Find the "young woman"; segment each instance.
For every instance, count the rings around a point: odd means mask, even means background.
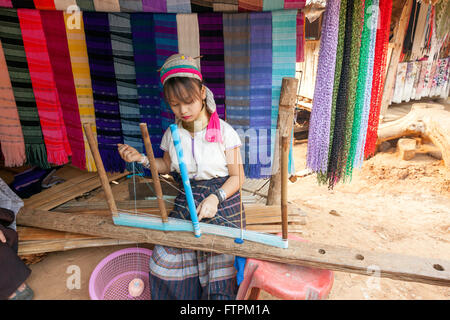
[[[245,228],[245,213],[241,209],[239,189],[245,179],[240,151],[241,141],[236,131],[228,124],[218,117],[212,92],[202,82],[202,76],[196,64],[195,60],[182,54],[175,54],[168,58],[161,69],[161,80],[163,84],[164,96],[175,116],[178,127],[185,160],[197,210],[199,221],[237,228]],[[152,299],[193,299],[234,299],[237,292],[236,273],[234,266],[234,256],[161,246],[155,245],[150,263],[150,288]],[[177,181],[181,182],[178,161],[170,129],[167,129],[162,139],[160,147],[164,152],[163,158],[156,158],[157,171],[162,174],[171,173]],[[148,159],[133,148],[119,143],[118,148],[121,157],[128,162],[136,161],[148,167]],[[190,216],[184,192],[180,192],[176,198],[174,208],[169,217],[189,220]]]

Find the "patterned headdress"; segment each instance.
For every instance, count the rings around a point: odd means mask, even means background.
[[[161,83],[164,85],[168,79],[175,77],[187,77],[197,79],[203,82],[203,78],[196,61],[191,57],[180,53],[169,56],[161,68],[160,73]],[[208,87],[204,86],[206,90],[206,108],[211,113],[211,117],[207,127],[206,136],[207,141],[212,142],[222,142],[222,138],[220,128],[220,121],[216,109],[216,105],[212,91]]]

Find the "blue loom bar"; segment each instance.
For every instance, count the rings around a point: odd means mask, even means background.
[[[180,171],[182,180],[185,192],[189,210],[194,230],[194,234],[196,237],[200,237],[201,233],[198,218],[195,204],[189,179],[188,172],[186,165],[184,161],[183,150],[181,144],[180,137],[178,132],[178,128],[176,124],[171,124],[170,127],[174,144],[176,150]]]

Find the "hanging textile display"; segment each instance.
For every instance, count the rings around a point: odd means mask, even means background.
[[[89,123],[95,138],[97,137],[96,123],[90,72],[84,29],[84,25],[81,13],[72,15],[73,14],[64,13],[65,28],[73,78],[78,106],[78,110],[81,123]],[[83,133],[84,148],[85,152],[85,161],[86,169],[91,172],[97,171],[94,159],[86,137]],[[84,133],[84,127],[81,128]]]
[[[297,15],[297,45],[296,58],[296,62],[303,62],[304,60],[304,53],[306,44],[305,39],[305,14],[301,11],[299,11]]]
[[[382,98],[384,86],[384,78],[387,62],[387,55],[389,39],[391,14],[392,10],[392,0],[380,0],[380,8],[379,15],[380,19],[379,27],[376,38],[374,63],[373,72],[371,102],[365,146],[364,149],[365,158],[374,154],[376,145],[378,125]]]
[[[114,67],[114,63],[112,55],[111,38],[107,13],[98,13],[84,12],[83,18],[85,29],[86,43],[89,60],[89,64],[91,76],[95,110],[97,131],[97,138],[99,150],[106,172],[123,172],[125,167],[125,163],[118,153],[117,144],[123,142],[120,113]]]
[[[417,73],[417,66],[415,62],[408,62],[407,65],[407,70],[405,78],[405,84],[403,90],[402,101],[409,102],[411,98],[413,87]]]
[[[203,77],[204,84],[213,92],[216,105],[216,110],[220,118],[225,120],[225,73],[224,50],[223,27],[222,13],[205,13],[198,16],[200,52],[201,57],[200,61],[200,66]]]
[[[318,176],[325,174],[327,170],[331,117],[334,78],[336,63],[343,60],[338,60],[337,49],[340,11],[342,13],[341,4],[345,9],[346,0],[341,1],[337,0],[330,0],[327,3],[323,18],[322,36],[320,42],[319,56],[313,103],[310,119],[308,138],[307,155],[307,167],[318,173]]]
[[[272,67],[272,44],[271,33],[272,17],[270,12],[261,14],[249,13],[250,31],[250,110],[250,127],[252,131],[249,138],[249,161],[247,177],[252,178],[268,178],[271,174],[271,141],[270,137],[271,129],[271,119],[267,115],[271,113]]]
[[[398,64],[397,69],[396,80],[395,85],[394,92],[392,96],[392,103],[401,103],[403,95],[403,93],[405,85],[407,70],[408,64],[407,62],[403,62]]]
[[[155,37],[157,64],[158,70],[161,68],[167,58],[172,55],[178,53],[177,24],[175,14],[153,14],[154,22]],[[175,117],[169,106],[163,97],[163,87],[161,82],[159,82],[159,90],[161,97],[161,123],[163,131],[164,131],[168,128],[170,124],[174,123]]]
[[[3,49],[2,43],[0,40],[0,138],[1,150],[3,154],[6,167],[22,166],[26,160],[24,139],[18,113],[13,91]]]
[[[167,5],[166,3],[168,13],[191,13],[191,5],[190,0],[167,0]]]
[[[424,42],[425,40],[426,28],[429,23],[427,17],[429,13],[430,9],[430,5],[425,3],[421,3],[419,15],[417,21],[417,25],[412,46],[410,60],[417,60],[423,57],[422,52],[424,46],[425,46]]]
[[[130,19],[130,14],[124,13],[109,13],[108,16],[111,38],[111,45],[117,89],[123,139],[124,143],[129,145],[137,150],[141,153],[144,153],[144,149],[141,132],[139,127],[140,119],[140,112],[137,89],[132,37]],[[132,171],[131,163],[126,163],[127,171]]]
[[[262,11],[263,7],[263,0],[239,0],[238,3],[238,11],[241,12],[258,11]]]
[[[354,105],[354,115],[352,127],[350,149],[347,159],[346,170],[346,176],[351,177],[352,171],[354,167],[355,160],[357,156],[358,140],[360,136],[360,131],[365,127],[363,123],[364,117],[365,97],[371,90],[367,91],[367,77],[371,71],[369,67],[371,63],[370,59],[373,59],[373,54],[370,58],[371,50],[372,30],[377,29],[377,18],[376,13],[377,9],[374,9],[372,0],[366,0],[364,6],[363,30],[361,36],[361,44],[359,58],[358,76],[357,80],[356,95]],[[377,4],[374,5],[378,8]]]
[[[59,97],[68,139],[72,152],[71,163],[84,171],[86,164],[85,149],[79,111],[72,70],[65,27],[63,12],[59,11],[48,11],[40,11],[43,28],[47,42],[49,56],[53,70],[57,92]]]
[[[412,1],[412,8],[410,14],[408,25],[403,43],[402,54],[403,57],[401,61],[408,61],[410,57],[413,44],[413,42],[418,20],[417,21],[420,11],[421,3],[417,1]]]
[[[140,121],[147,124],[150,137],[154,151],[155,157],[162,157],[163,151],[159,148],[163,133],[161,121],[161,108],[160,79],[157,64],[153,14],[148,13],[138,13],[131,15],[131,26],[134,54],[137,87],[140,110]]]
[[[199,57],[200,55],[199,30],[198,16],[195,12],[194,14],[176,14],[177,28],[177,34],[178,46],[179,52],[187,55],[194,58]],[[197,65],[200,69],[200,63],[197,63]],[[196,60],[198,62],[200,61]]]
[[[62,165],[68,162],[68,157],[72,154],[68,141],[59,98],[57,91],[52,68],[49,58],[45,36],[43,31],[40,13],[38,10],[22,9],[18,9],[17,12],[19,19],[32,85],[40,120],[44,141],[46,146],[48,162],[58,165]]]

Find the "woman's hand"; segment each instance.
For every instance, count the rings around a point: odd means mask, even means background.
[[[3,232],[0,230],[0,242],[5,243],[6,243],[6,238]]]
[[[199,222],[200,221],[204,218],[212,218],[216,215],[218,208],[219,201],[217,197],[213,194],[211,195],[210,195],[201,202],[197,208],[198,218]]]
[[[127,162],[137,162],[141,160],[142,159],[142,155],[134,148],[126,144],[117,144],[118,146],[118,151],[123,160]]]

